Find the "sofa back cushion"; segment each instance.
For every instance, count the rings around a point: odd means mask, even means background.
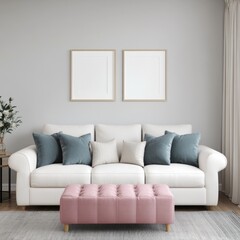
[[[141,140],[141,126],[140,124],[122,125],[111,125],[98,124],[95,128],[96,137],[96,141],[101,142],[107,142],[112,140],[115,139],[117,143],[118,156],[120,157],[122,152],[123,141],[138,142],[142,141]]]
[[[91,141],[95,140],[94,139],[94,125],[90,124],[86,125],[61,125],[45,124],[44,128],[43,129],[43,133],[51,135],[57,132],[62,132],[62,133],[77,137],[88,134],[89,132],[91,135]]]
[[[151,135],[155,137],[157,137],[161,136],[165,134],[165,131],[168,131],[176,133],[180,135],[184,134],[188,134],[192,133],[192,125],[188,124],[176,125],[159,125],[147,124],[143,124],[142,127],[142,139],[144,139],[145,134],[147,134]]]

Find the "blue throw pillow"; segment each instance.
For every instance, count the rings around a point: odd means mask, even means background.
[[[59,135],[61,147],[62,147],[63,159],[63,165],[80,164],[92,165],[91,164],[91,156],[89,146],[89,144],[91,140],[91,135],[90,133],[79,137],[75,137],[61,133]]]
[[[175,136],[173,140],[171,152],[171,162],[174,163],[179,163],[186,164],[198,167],[198,148],[200,140],[200,134],[198,133],[193,133],[191,134],[179,135],[175,134]],[[170,132],[165,130],[165,134],[169,134]]]
[[[37,152],[37,168],[43,166],[55,163],[61,163],[62,161],[62,153],[60,144],[59,139],[59,133],[54,133],[56,134],[49,135],[38,133],[33,133],[33,138],[36,146]]]
[[[158,137],[154,137],[148,134],[145,134],[144,141],[145,139],[146,143],[144,158],[144,163],[145,165],[154,164],[169,165],[170,163],[171,148],[173,139],[175,135],[176,134],[171,133]]]

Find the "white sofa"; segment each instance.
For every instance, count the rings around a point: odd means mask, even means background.
[[[59,205],[61,195],[65,187],[70,184],[76,183],[83,184],[96,183],[98,184],[111,183],[117,184],[126,183],[136,184],[141,183],[164,183],[168,185],[174,195],[176,205],[217,205],[218,201],[219,184],[218,179],[218,172],[226,167],[227,161],[224,155],[206,146],[199,146],[199,168],[192,166],[183,164],[157,165],[149,165],[142,167],[132,164],[118,163],[99,165],[93,168],[90,166],[78,164],[74,165],[53,164],[37,168],[36,169],[37,157],[35,144],[12,154],[9,160],[9,166],[17,172],[16,193],[17,203],[19,206],[38,205]],[[51,134],[61,131],[66,134],[76,136],[80,136],[84,134],[91,133],[92,139],[101,142],[116,139],[119,156],[121,153],[122,141],[141,141],[145,133],[155,136],[163,135],[166,130],[174,132],[178,134],[187,134],[192,132],[192,125],[152,125],[148,124],[142,125],[138,124],[130,125],[73,125],[53,125],[47,124],[42,131],[47,134]]]

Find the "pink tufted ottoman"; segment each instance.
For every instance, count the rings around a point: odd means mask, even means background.
[[[116,185],[112,184],[107,184],[101,185],[91,184],[81,185],[76,184],[67,186],[61,197],[60,204],[60,219],[62,224],[64,224],[64,231],[69,232],[69,224],[140,224],[166,224],[166,231],[170,231],[170,225],[174,220],[174,207],[173,196],[167,185],[160,184],[156,185],[144,184],[135,185],[127,184]]]

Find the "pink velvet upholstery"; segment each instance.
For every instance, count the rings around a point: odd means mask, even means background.
[[[101,224],[123,223],[136,224],[134,223],[164,224],[171,224],[174,220],[174,207],[173,196],[167,185],[159,184],[155,185],[145,184],[134,185],[128,184],[117,185],[111,184],[99,185],[93,184],[79,185],[76,184],[70,185],[65,189],[60,201],[60,219],[63,224],[91,224],[103,223]]]

